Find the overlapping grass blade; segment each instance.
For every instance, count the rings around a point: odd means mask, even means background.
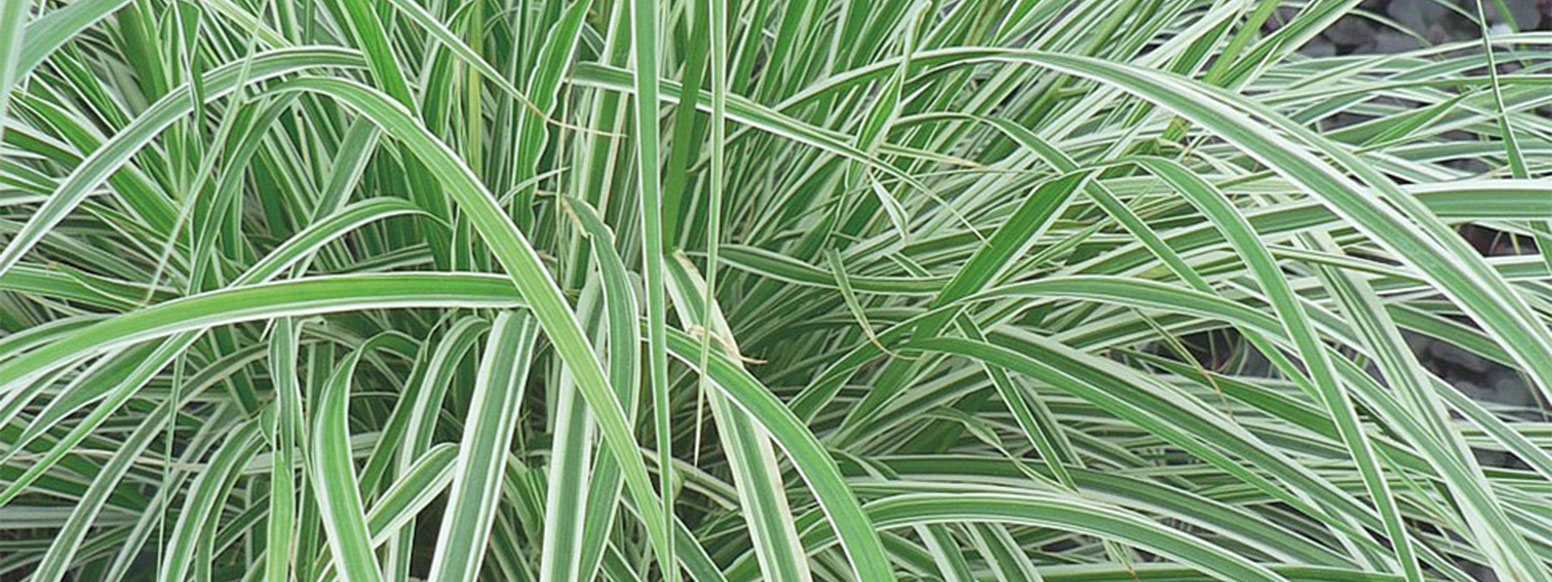
[[[471,397],[469,417],[465,424],[449,496],[449,510],[442,520],[436,554],[430,570],[432,577],[441,580],[475,580],[480,571],[498,503],[511,438],[516,429],[518,408],[521,403],[537,329],[533,319],[524,312],[505,311],[497,316],[485,346],[475,390]]]
[[[1502,31],[1485,2],[1434,21],[1453,40],[1379,56],[1320,37],[1401,23],[1379,14],[1407,2],[1175,0],[872,2],[278,0],[9,1],[0,14],[0,579],[75,580],[797,580],[1451,582],[1545,579],[1552,563],[1546,507],[1552,443],[1540,411],[1552,387],[1552,244],[1548,244],[1547,34]]]

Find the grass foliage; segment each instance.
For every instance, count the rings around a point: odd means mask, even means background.
[[[0,580],[394,580],[993,581],[1468,582],[1484,569],[1515,582],[1552,580],[1552,433],[1538,412],[1477,402],[1422,365],[1408,343],[1425,337],[1516,371],[1542,402],[1552,391],[1552,196],[1547,33],[1523,33],[1387,56],[1304,57],[1297,50],[1361,2],[1184,0],[534,0],[0,0]],[[1497,234],[1520,252],[1485,256],[1459,234],[1464,227]]]

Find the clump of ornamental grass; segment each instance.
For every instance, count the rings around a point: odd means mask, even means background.
[[[1552,388],[1552,207],[1545,34],[1512,32],[1394,55],[1307,57],[1298,50],[1360,2],[862,0],[858,1],[4,0],[0,18],[0,580],[589,580],[1300,581],[1545,580],[1552,575],[1552,443],[1539,412],[1478,402],[1419,362],[1408,342],[1434,342],[1515,371],[1541,402]],[[1487,257],[1460,235],[1466,226],[1512,243]]]

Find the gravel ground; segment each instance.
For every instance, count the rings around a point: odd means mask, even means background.
[[[1478,9],[1477,0],[1367,0],[1361,4],[1364,15],[1356,14],[1345,17],[1306,47],[1303,52],[1313,55],[1394,53],[1442,43],[1480,38],[1480,28],[1474,19]],[[1552,30],[1552,0],[1502,0],[1519,31]],[[1483,10],[1491,26],[1500,32],[1512,30],[1509,20],[1504,17],[1495,0],[1481,0]]]
[[[1395,53],[1443,43],[1478,39],[1481,35],[1480,25],[1473,19],[1478,9],[1477,0],[1366,0],[1362,6],[1369,14],[1346,16],[1301,51],[1307,54],[1323,56],[1353,54]],[[1548,403],[1539,402],[1525,378],[1516,371],[1442,343],[1412,335],[1409,340],[1415,352],[1427,368],[1468,395],[1478,400],[1522,411],[1525,415],[1544,416]],[[1552,0],[1503,0],[1511,19],[1505,18],[1494,0],[1482,0],[1482,9],[1494,33],[1513,31],[1552,30]],[[1485,229],[1468,229],[1462,234],[1486,255],[1536,251],[1503,244],[1502,237]],[[1478,457],[1483,464],[1491,466],[1514,466],[1519,462],[1508,454],[1482,453]],[[1482,568],[1474,573],[1479,580],[1496,581],[1498,577]]]
[[[1302,51],[1312,55],[1395,53],[1446,42],[1456,42],[1481,38],[1481,27],[1473,18],[1477,13],[1479,0],[1365,0],[1361,13],[1345,16]],[[1513,370],[1447,345],[1413,336],[1413,346],[1420,359],[1436,374],[1480,400],[1520,408],[1547,409],[1546,403],[1538,403],[1524,378]],[[1495,0],[1481,0],[1481,8],[1494,32],[1545,30],[1552,30],[1552,0],[1502,0],[1512,21],[1506,19]],[[1508,246],[1496,232],[1473,227],[1462,234],[1486,255],[1535,252],[1532,248]],[[1484,463],[1500,465],[1513,461],[1507,454],[1484,457]]]

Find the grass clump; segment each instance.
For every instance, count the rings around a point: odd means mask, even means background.
[[[1422,339],[1513,370],[1538,399],[1552,389],[1552,195],[1547,194],[1546,35],[1512,33],[1396,55],[1308,57],[1297,52],[1359,2],[1069,1],[684,2],[357,0],[5,0],[0,21],[0,579],[61,580],[949,580],[1467,581],[1488,570],[1502,580],[1549,580],[1549,441],[1540,412],[1479,402],[1443,380],[1411,351]],[[1460,231],[1494,233],[1511,251],[1485,256]]]

